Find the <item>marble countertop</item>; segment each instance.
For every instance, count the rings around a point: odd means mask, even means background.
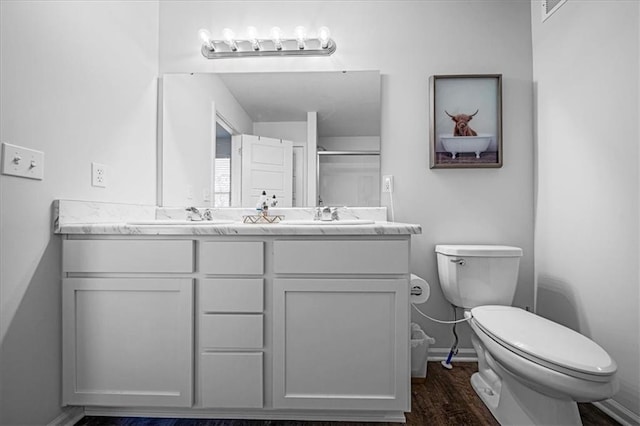
[[[62,234],[108,235],[397,235],[418,234],[422,232],[420,225],[391,222],[377,222],[370,224],[344,225],[325,224],[311,225],[283,224],[246,224],[242,223],[220,224],[169,225],[165,224],[155,225],[146,225],[121,223],[78,223],[61,225],[55,233]]]
[[[422,232],[420,225],[391,222],[387,222],[386,207],[343,207],[337,208],[340,220],[344,220],[343,224],[326,223],[296,224],[296,221],[308,222],[314,218],[315,208],[282,208],[269,210],[272,215],[278,215],[294,223],[252,224],[242,222],[246,214],[256,214],[255,209],[233,208],[210,208],[214,220],[224,223],[187,222],[186,218],[185,208],[171,208],[142,205],[66,200],[56,200],[53,204],[52,218],[54,234],[100,235],[275,235],[403,235],[418,234]],[[359,221],[371,222],[366,224],[348,224]],[[176,221],[186,222],[175,225]]]

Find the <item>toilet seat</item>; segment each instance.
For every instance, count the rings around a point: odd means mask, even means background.
[[[617,369],[615,361],[596,343],[584,336],[568,328],[522,309],[509,306],[488,305],[471,309],[474,323],[488,336],[496,342],[530,361],[570,376],[586,380],[601,382],[608,382]]]

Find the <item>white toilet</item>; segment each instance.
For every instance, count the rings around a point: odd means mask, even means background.
[[[511,305],[516,288],[521,249],[516,247],[488,245],[437,245],[436,250],[440,283],[445,296],[453,305],[463,308],[473,331],[472,342],[477,354],[479,371],[472,376],[471,385],[501,425],[582,425],[576,402],[593,402],[614,396],[619,387],[616,375],[617,365],[604,349],[588,338],[568,328]]]

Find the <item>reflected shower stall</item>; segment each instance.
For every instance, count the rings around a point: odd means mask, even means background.
[[[380,151],[317,151],[317,182],[318,206],[351,206],[374,207],[380,206]]]

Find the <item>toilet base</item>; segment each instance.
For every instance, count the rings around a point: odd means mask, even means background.
[[[492,360],[489,355],[489,363],[493,365],[491,369],[495,375],[490,374],[491,379],[485,380],[482,374],[482,369],[477,373],[473,374],[470,381],[473,388],[480,398],[500,424],[505,425],[560,425],[564,426],[577,425],[582,425],[578,409],[577,402],[570,400],[564,400],[551,397],[531,389],[519,381],[511,374]]]
[[[576,402],[552,399],[529,389],[523,387],[524,392],[513,393],[511,387],[503,382],[499,393],[494,392],[490,386],[485,382],[479,373],[473,373],[471,380],[472,387],[496,419],[502,425],[582,425]],[[526,405],[520,404],[518,400],[523,401]],[[540,401],[541,397],[546,401]]]

